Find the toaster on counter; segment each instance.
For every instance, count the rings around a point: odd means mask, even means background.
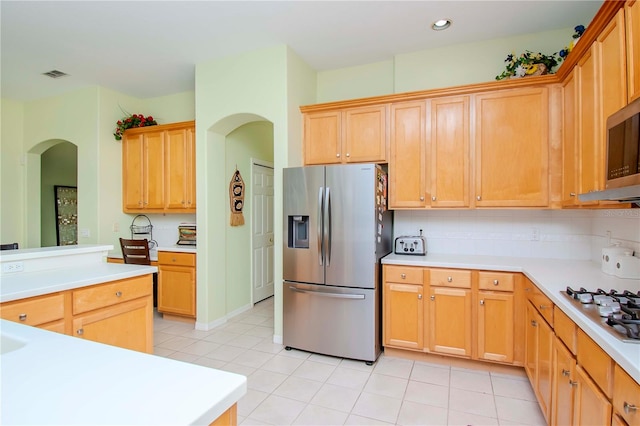
[[[394,252],[395,254],[418,255],[426,255],[426,242],[425,237],[421,236],[402,236],[395,239]]]

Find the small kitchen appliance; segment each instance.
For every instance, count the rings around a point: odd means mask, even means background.
[[[629,249],[622,247],[618,243],[602,249],[602,261],[601,268],[603,272],[609,275],[614,275],[616,268],[616,262],[617,258],[623,255]]]
[[[179,245],[187,245],[196,246],[197,235],[196,228],[196,223],[181,223],[178,227],[179,238],[176,244]]]
[[[420,232],[420,236],[401,236],[395,239],[394,250],[394,254],[417,255],[426,255],[426,239],[422,235],[422,229]]]

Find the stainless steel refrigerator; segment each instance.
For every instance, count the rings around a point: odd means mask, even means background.
[[[353,165],[317,166],[283,169],[284,193],[283,306],[283,343],[287,349],[295,348],[317,353],[372,362],[376,360],[381,350],[381,270],[380,259],[392,251],[392,212],[387,209],[387,173],[377,164],[355,164]]]

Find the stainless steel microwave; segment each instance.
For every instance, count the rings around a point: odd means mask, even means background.
[[[606,159],[605,176],[606,190],[579,195],[580,201],[603,200],[612,200],[624,202],[640,202],[640,98],[635,100],[608,118],[606,124]]]

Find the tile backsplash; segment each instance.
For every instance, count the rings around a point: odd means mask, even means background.
[[[616,243],[634,250],[639,257],[640,253],[640,209],[584,210],[440,210],[396,211],[394,221],[394,238],[403,235],[418,235],[421,229],[427,240],[427,250],[431,253],[451,253],[462,254],[571,259],[600,261],[601,249],[611,243]]]
[[[147,214],[147,216],[151,222],[152,226],[153,238],[158,244],[158,246],[174,246],[178,240],[178,225],[183,222],[192,223],[196,222],[196,214],[171,214],[167,215],[157,214]],[[146,223],[143,219],[139,219],[135,222],[138,224],[142,224]],[[132,215],[132,221],[135,216],[136,215]],[[128,234],[129,229],[125,230]],[[130,238],[127,236],[122,235],[126,238]]]

